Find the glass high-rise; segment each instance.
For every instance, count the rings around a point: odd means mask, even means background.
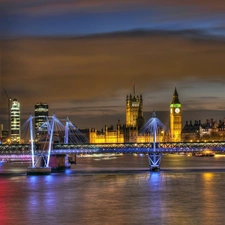
[[[16,100],[18,99],[14,99],[12,100],[11,111],[11,143],[20,143],[20,137],[21,133],[20,128],[20,103]]]
[[[46,122],[46,117],[48,117],[48,104],[40,102],[36,104],[35,105],[35,129],[36,131],[40,128],[42,124]]]

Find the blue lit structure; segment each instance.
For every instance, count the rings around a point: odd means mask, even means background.
[[[51,155],[52,141],[53,133],[54,131],[55,115],[52,116],[52,120],[50,125],[50,121],[47,119],[46,123],[45,121],[45,126],[47,126],[48,130],[48,134],[50,134],[49,141],[49,143],[47,155],[47,162],[46,159],[46,154],[40,153],[42,154],[37,154],[34,150],[33,128],[33,117],[31,114],[29,119],[28,119],[30,126],[30,138],[31,152],[32,166],[30,167],[28,167],[27,174],[30,175],[49,174],[51,173],[51,168],[49,167],[50,155]],[[35,157],[37,158],[36,163],[35,161]]]
[[[69,134],[68,136],[69,132],[69,122],[70,122],[68,118],[68,116],[66,120],[65,133],[64,140],[64,144],[68,144],[68,138]]]
[[[187,153],[191,153],[204,152],[205,150],[209,150],[218,153],[225,153],[225,141],[220,141],[216,142],[210,141],[212,142],[168,142],[156,143],[156,150],[153,149],[153,143],[127,143],[117,144],[113,143],[99,144],[72,144],[54,143],[50,154],[99,154],[110,153],[121,154],[119,153],[128,154],[147,154],[154,153],[170,154]],[[5,156],[5,157],[13,155],[18,156],[24,155],[25,156],[29,155],[31,157],[31,144],[16,144],[8,145],[10,144],[0,145],[0,156]],[[34,143],[34,156],[38,155],[43,154],[47,155],[48,151],[40,148],[40,144]]]
[[[156,152],[157,135],[158,133],[159,128],[164,129],[164,126],[160,120],[156,118],[156,115],[154,111],[152,113],[152,118],[150,118],[148,122],[145,124],[141,130],[141,132],[149,132],[151,136],[152,134],[153,136],[153,150],[152,152],[148,154],[148,159],[151,172],[152,171],[156,171],[160,169],[160,165],[162,156],[162,153]]]
[[[35,167],[34,160],[34,146],[33,131],[33,118],[31,114],[29,119],[28,119],[30,126],[30,138],[31,148],[32,162],[32,167]]]
[[[70,122],[68,118],[67,118],[66,122],[66,126],[64,127],[62,123],[57,119],[55,115],[51,116],[53,117],[46,117],[46,122],[44,122],[41,126],[41,130],[44,126],[46,131],[45,133],[44,131],[44,137],[40,140],[44,141],[44,146],[42,142],[44,149],[39,149],[43,151],[39,151],[41,152],[34,151],[33,126],[33,120],[32,122],[33,117],[31,115],[28,120],[30,124],[30,136],[31,150],[32,166],[28,168],[28,173],[31,174],[48,174],[51,172],[50,161],[51,153],[54,141],[53,138],[54,135],[58,137],[58,138],[60,142],[60,137],[62,137],[64,133],[64,143],[68,144],[69,136],[69,127],[72,127],[73,131],[78,129]],[[53,168],[57,168],[56,164],[58,164],[57,161],[57,154],[55,154],[55,163],[53,167]],[[67,159],[67,154],[63,154],[59,157]],[[46,150],[45,147],[44,147],[47,142],[48,146]],[[65,167],[60,164],[61,165],[57,167]],[[35,163],[35,158],[37,159]]]
[[[55,115],[52,116],[52,121],[50,127],[51,127],[50,132],[49,145],[48,149],[47,160],[46,167],[49,167],[50,156],[51,152],[52,145],[52,141],[54,130],[55,119]]]
[[[157,142],[157,134],[158,130],[162,125],[153,113],[151,118],[147,124],[150,133],[154,135],[154,141],[151,143],[118,143],[96,144],[89,144],[83,141],[78,130],[67,118],[65,128],[63,125],[54,115],[44,123],[47,129],[47,138],[44,142],[48,143],[48,148],[42,148],[42,143],[35,143],[33,137],[33,118],[32,114],[27,121],[29,124],[29,144],[22,144],[0,145],[0,160],[22,159],[26,160],[31,159],[32,163],[31,167],[27,168],[30,174],[48,174],[52,172],[49,164],[51,156],[67,157],[68,154],[74,155],[85,154],[106,154],[110,153],[119,154],[132,154],[134,153],[147,155],[149,161],[150,171],[159,170],[163,152],[167,154],[182,153],[190,153],[192,154],[202,152],[209,150],[215,153],[225,153],[225,141],[209,142]],[[61,136],[65,138],[60,142],[54,144],[53,136],[59,127],[62,131]],[[73,133],[69,130],[72,128]]]

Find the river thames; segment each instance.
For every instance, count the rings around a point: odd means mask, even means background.
[[[198,225],[213,225],[225,223],[225,156],[201,157],[174,155],[163,155],[160,172],[149,172],[147,156],[143,155],[122,155],[120,156],[94,157],[90,158],[84,157],[77,158],[77,163],[63,173],[56,173],[46,176],[26,176],[26,170],[27,164],[19,163],[0,163],[0,225],[54,225],[58,224],[95,225],[142,225],[149,224]]]

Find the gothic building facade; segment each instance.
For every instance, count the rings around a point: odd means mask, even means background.
[[[137,95],[133,94],[132,96],[131,94],[126,96],[126,123],[122,125],[121,125],[119,120],[117,124],[115,131],[111,125],[111,127],[105,126],[105,130],[99,131],[95,129],[91,129],[90,132],[89,137],[90,143],[146,143],[152,141],[153,141],[153,136],[152,136],[148,133],[139,133],[139,130],[144,126],[143,105],[143,100],[142,95]],[[163,134],[160,133],[159,137],[159,141],[162,141],[164,136],[164,132]]]
[[[178,97],[178,93],[176,89],[176,87],[174,91],[174,92],[170,106],[170,141],[173,142],[179,142],[181,141],[182,123],[182,106],[180,102]]]
[[[186,123],[184,127],[182,125],[182,105],[179,99],[178,93],[176,88],[175,88],[170,105],[170,126],[168,131],[162,131],[158,134],[157,141],[162,142],[176,142],[207,141],[218,141],[225,140],[225,120],[214,121],[213,119],[207,120],[204,124],[199,120],[195,120],[192,124],[192,121]],[[91,129],[89,135],[90,143],[146,143],[153,141],[153,137],[148,133],[140,133],[140,128],[142,128],[144,124],[143,107],[143,100],[142,95],[130,95],[132,94],[126,96],[126,124],[121,125],[120,121],[118,121],[116,128],[105,126],[105,129],[101,131],[97,131],[96,129]]]
[[[95,129],[91,129],[89,137],[90,143],[116,143],[133,142],[137,142],[138,140],[138,130],[144,125],[143,108],[143,100],[142,95],[137,95],[133,94],[132,96],[131,94],[126,96],[126,123],[123,125],[120,124],[120,121],[118,121],[115,131],[111,125],[111,127],[105,126],[105,130],[99,131]]]

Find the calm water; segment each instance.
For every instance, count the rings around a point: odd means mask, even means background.
[[[13,164],[9,163],[0,163],[0,225],[42,225],[46,224],[51,225],[59,224],[94,225],[112,225],[119,224],[123,225],[167,224],[180,225],[191,224],[206,225],[225,224],[225,157],[192,157],[171,155],[163,156],[163,160],[161,166],[162,171],[151,173],[148,169],[148,162],[146,156],[139,156],[128,155],[108,158],[77,158],[77,164],[64,173],[53,174],[48,176],[25,176],[27,165],[17,163]]]

